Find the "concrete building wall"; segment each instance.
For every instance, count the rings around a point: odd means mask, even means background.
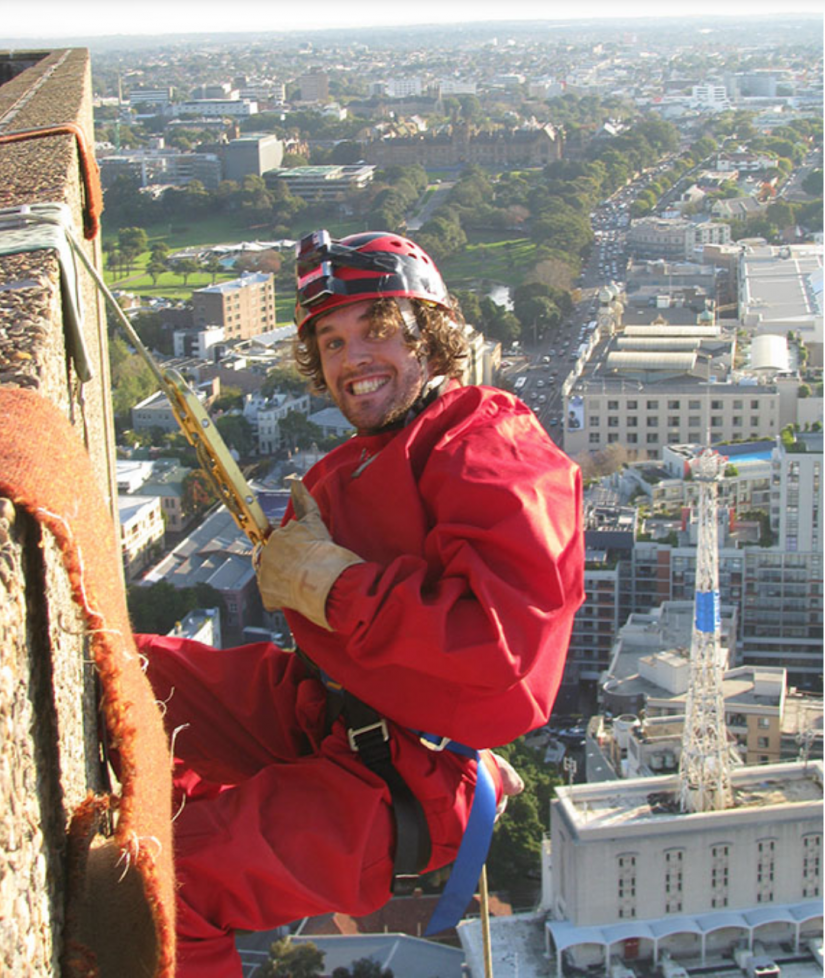
[[[0,579],[0,713],[4,734],[0,744],[0,907],[0,972],[10,975],[60,975],[66,883],[65,848],[68,814],[92,792],[102,789],[94,679],[86,631],[56,544],[22,509],[0,499],[0,545],[3,557]],[[117,519],[115,458],[104,310],[88,275],[80,278],[85,313],[80,327],[94,376],[81,385],[68,351],[58,263],[55,250],[0,255],[0,281],[20,286],[0,290],[0,386],[38,392],[64,414],[87,447],[98,482],[82,491],[102,494],[114,523]],[[0,124],[0,133],[77,122],[88,146],[93,146],[90,62],[87,50],[71,49],[0,55],[5,83],[0,86],[0,120],[16,107],[12,123]],[[58,201],[69,205],[76,234],[89,258],[101,268],[100,239],[83,240],[83,193],[76,136],[57,133],[46,138],[26,139],[0,146],[0,181],[4,208]]]
[[[691,815],[644,815],[651,792],[678,794],[678,777],[578,786],[577,814],[573,817],[566,796],[571,789],[556,789],[561,798],[550,805],[555,914],[581,927],[611,924],[633,919],[650,920],[665,916],[750,908],[765,904],[796,903],[821,893],[821,867],[805,861],[807,851],[821,846],[822,826],[821,780],[818,798],[798,802],[779,788],[782,773],[800,765],[780,765],[739,776],[743,794],[752,791],[771,774],[777,785],[776,796],[762,804]],[[588,815],[587,797],[591,797],[594,814],[612,794],[623,814],[611,820]]]

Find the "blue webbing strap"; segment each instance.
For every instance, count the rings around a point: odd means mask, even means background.
[[[449,879],[424,933],[428,937],[455,926],[463,916],[475,892],[490,845],[496,813],[496,792],[492,777],[480,757],[479,752],[450,741],[446,748],[475,758],[477,762],[477,782],[469,817]]]

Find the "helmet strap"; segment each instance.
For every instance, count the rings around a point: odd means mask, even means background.
[[[420,337],[420,330],[413,306],[411,300],[405,297],[397,297],[396,302],[405,325],[410,334],[416,337]]]

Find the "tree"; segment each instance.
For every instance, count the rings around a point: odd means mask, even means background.
[[[166,634],[191,611],[197,608],[217,607],[225,611],[223,599],[216,589],[205,583],[200,583],[188,588],[177,589],[167,581],[159,581],[149,586],[132,585],[127,588],[127,603],[134,630],[138,632],[156,634]]]
[[[813,170],[804,178],[801,185],[805,193],[813,197],[822,197],[823,193],[823,171],[821,167]]]
[[[157,389],[157,382],[149,367],[140,356],[131,352],[123,339],[116,335],[109,341],[109,350],[113,408],[115,415],[121,419],[128,417],[132,407],[147,397]]]
[[[306,378],[301,375],[294,364],[290,362],[289,364],[277,366],[269,370],[260,390],[261,395],[266,398],[270,397],[275,393],[285,392],[299,395],[305,391],[307,383]]]
[[[220,412],[243,408],[243,404],[244,396],[241,388],[229,385],[223,385],[219,395],[216,399],[213,406],[215,410]]]
[[[153,286],[157,286],[158,277],[167,271],[166,264],[162,261],[151,258],[145,269],[152,279]]]
[[[219,499],[207,475],[200,469],[194,469],[184,477],[182,485],[182,506],[184,514],[188,517],[197,518]]]
[[[210,253],[201,263],[201,268],[211,276],[211,284],[214,285],[218,274],[223,270],[220,258],[214,253]]]
[[[332,973],[332,978],[394,978],[394,974],[392,970],[388,968],[384,968],[377,962],[373,959],[364,957],[353,962],[351,969],[340,966],[334,969]]]
[[[252,428],[248,420],[240,414],[225,414],[216,419],[215,424],[224,440],[230,448],[234,448],[241,457],[246,457],[252,454],[256,444]]]
[[[145,251],[148,245],[148,237],[146,232],[143,228],[137,227],[127,227],[120,229],[118,235],[118,247],[127,265],[130,267],[139,254]]]
[[[200,266],[196,260],[192,259],[179,259],[172,264],[172,270],[182,276],[184,288],[186,287],[189,276],[200,271]]]
[[[456,290],[455,295],[460,305],[462,313],[466,322],[471,325],[481,324],[482,316],[480,302],[477,294],[473,292],[465,290]]]
[[[293,449],[297,448],[304,449],[310,448],[313,443],[318,444],[323,434],[321,427],[309,421],[306,416],[297,411],[290,411],[279,423],[279,431],[281,443],[285,448]]]
[[[270,950],[270,959],[259,967],[256,973],[261,978],[316,978],[323,974],[324,952],[320,951],[313,942],[294,944],[289,936],[272,943]]]
[[[534,872],[540,864],[542,844],[554,787],[562,781],[557,772],[543,762],[542,756],[525,744],[522,737],[513,743],[497,749],[518,771],[525,783],[525,791],[520,795],[510,798],[505,813],[496,824],[487,863],[491,886],[498,888],[506,888],[523,884],[525,877]]]

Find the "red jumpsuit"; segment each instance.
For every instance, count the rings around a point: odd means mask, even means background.
[[[326,603],[331,632],[290,611],[288,617],[296,642],[324,671],[391,720],[394,765],[423,806],[433,845],[429,871],[453,861],[466,823],[476,777],[475,760],[423,747],[411,729],[445,735],[475,748],[499,746],[546,722],[559,684],[574,615],[584,597],[580,470],[551,442],[528,407],[500,389],[454,386],[401,430],[354,438],[324,457],[304,478],[335,541],[365,559],[340,575]],[[180,885],[178,924],[179,978],[240,975],[232,937],[234,929],[261,930],[331,910],[365,915],[390,898],[394,840],[388,788],[349,749],[341,720],[324,736],[324,690],[296,657],[267,643],[220,651],[176,638],[141,636],[153,686],[167,704],[166,729],[175,731],[176,785],[185,803],[176,822],[176,868]]]

